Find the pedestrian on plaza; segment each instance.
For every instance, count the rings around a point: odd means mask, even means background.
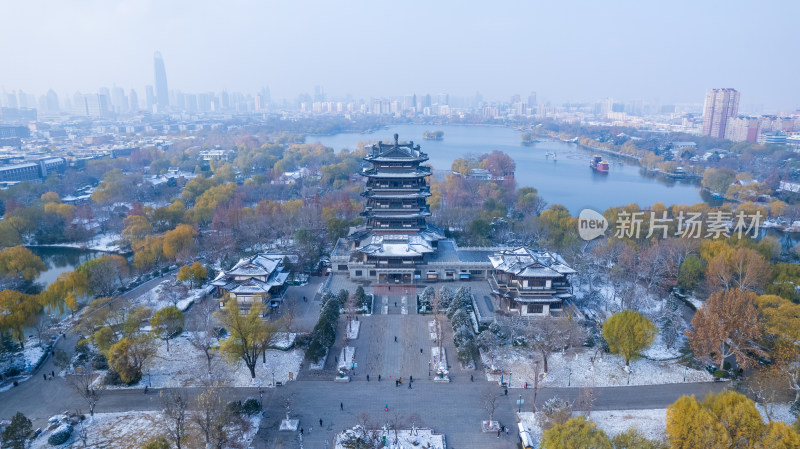
[[[394,304],[396,308],[397,306],[397,302],[395,300]]]
[[[410,383],[413,382],[413,376],[409,376],[409,381]]]
[[[423,349],[421,347],[420,349],[420,353],[422,354],[423,353]]]
[[[505,431],[507,436],[509,435],[509,428],[507,427],[505,427]]]
[[[525,382],[524,387],[524,389],[527,389],[527,386],[528,384],[529,383]]]
[[[43,374],[43,377],[46,382],[47,378],[46,374]]]
[[[381,380],[381,376],[379,373],[378,378],[379,383]]]
[[[408,389],[412,389],[412,385],[410,381],[408,384]]]
[[[343,411],[343,404],[344,403],[340,402],[340,410]]]
[[[335,356],[335,363],[338,363],[338,356]]]
[[[323,423],[323,421],[321,418],[319,419],[320,427],[322,427]]]
[[[144,389],[144,394],[147,394],[148,390],[148,386],[146,385]]]
[[[51,377],[55,378],[54,377],[54,371],[51,371]]]
[[[507,396],[508,394],[508,390],[506,387],[504,390],[504,395]]]
[[[384,407],[385,411],[388,411],[388,403],[384,405],[386,406]]]
[[[497,438],[499,439],[501,431],[499,428],[497,431]]]
[[[395,381],[396,385],[397,388],[399,385],[397,378]]]
[[[303,435],[304,431],[303,432],[303,428],[300,429],[300,434]]]
[[[397,342],[397,336],[395,336],[394,339],[395,342]]]
[[[471,375],[471,382],[474,382],[474,377],[475,376]]]
[[[370,376],[368,375],[366,375],[366,379],[369,383],[370,379]]]

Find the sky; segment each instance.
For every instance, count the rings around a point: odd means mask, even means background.
[[[0,5],[0,92],[19,89],[39,95],[51,87],[60,94],[95,91],[101,87],[135,88],[143,96],[145,85],[153,84],[153,53],[160,50],[165,60],[169,87],[187,92],[228,91],[255,92],[268,85],[274,100],[292,99],[321,85],[330,98],[363,98],[444,92],[458,96],[473,96],[479,91],[486,100],[507,100],[512,95],[536,91],[541,102],[592,101],[609,97],[619,101],[643,100],[660,104],[702,103],[706,89],[729,86],[741,91],[741,104],[763,108],[764,112],[800,109],[797,19],[800,15],[800,0],[742,1],[738,0],[648,1],[584,0],[405,1],[107,0],[1,0]]]

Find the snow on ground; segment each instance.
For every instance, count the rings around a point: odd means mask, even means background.
[[[354,361],[354,356],[356,348],[351,346],[347,346],[342,349],[338,357],[338,371],[345,371],[349,370],[352,366]]]
[[[189,334],[186,332],[170,342],[170,352],[166,353],[166,345],[159,340],[157,354],[145,366],[143,378],[136,386],[119,388],[143,388],[145,384],[149,384],[154,388],[200,386],[209,379],[208,364],[204,353],[193,347],[189,340]],[[279,350],[266,350],[267,363],[265,367],[260,356],[255,369],[256,379],[252,382],[249,370],[242,360],[231,364],[219,353],[212,359],[211,378],[233,387],[243,387],[256,385],[272,386],[274,371],[274,380],[285,384],[289,379],[290,372],[296,380],[304,353],[300,350],[283,351]]]
[[[162,293],[163,289],[166,288],[173,282],[171,276],[157,285],[134,300],[132,302],[149,308],[154,311],[173,305],[171,301],[166,298]],[[191,305],[203,298],[207,293],[207,289],[203,287],[189,290],[186,297],[178,301],[175,306],[183,311],[187,310]]]
[[[673,345],[668,350],[662,338],[662,334],[658,332],[651,346],[643,352],[644,357],[653,360],[666,360],[675,359],[681,356],[680,349],[687,338],[681,334]]]
[[[26,373],[33,369],[45,355],[45,348],[40,346],[38,337],[29,337],[25,342],[25,346],[20,350],[13,353],[4,353],[0,362],[0,372],[6,372],[12,368],[16,367],[21,373]]]
[[[647,439],[654,440],[660,440],[665,438],[666,420],[666,409],[645,409],[643,410],[623,410],[593,411],[588,418],[596,423],[598,427],[606,432],[609,437],[625,432],[634,427],[643,434]]]
[[[312,370],[320,370],[324,369],[325,362],[326,362],[329,352],[326,348],[326,352],[324,356],[316,363],[310,363],[309,368]]]
[[[86,416],[84,423],[88,428],[87,444],[89,448],[139,449],[152,439],[166,435],[166,430],[163,425],[163,416],[158,411],[128,411],[115,413],[95,413],[94,417]],[[244,443],[245,447],[249,447],[257,432],[261,421],[261,415],[245,418],[250,424],[237,443]],[[30,449],[48,449],[52,447],[47,441],[50,435],[59,429],[55,428],[50,430],[46,430],[32,442]],[[81,424],[74,426],[70,440],[59,448],[80,448],[84,447],[78,435],[78,429]],[[66,417],[62,415],[58,418],[63,422]],[[197,447],[202,447],[202,443],[197,441]],[[192,432],[199,436],[200,432]]]
[[[271,343],[271,347],[282,350],[287,350],[291,348],[294,344],[296,337],[296,333],[279,332],[275,334],[276,335]]]
[[[86,242],[72,242],[42,245],[37,245],[37,246],[58,247],[85,249],[104,252],[117,252],[121,251],[120,245],[118,243],[121,239],[120,234],[107,233],[94,236]]]
[[[666,409],[646,409],[642,410],[623,410],[593,411],[587,418],[596,423],[598,428],[603,430],[610,438],[618,434],[623,433],[632,428],[636,428],[647,438],[651,440],[661,440],[665,438],[666,418]],[[541,442],[543,431],[540,424],[542,413],[538,412],[536,417],[532,412],[517,413],[519,420],[529,432],[535,441]],[[575,412],[572,416],[577,416],[583,413]]]
[[[553,354],[548,359],[548,374],[539,382],[540,386],[562,387],[571,386],[575,387],[592,386],[598,387],[627,385],[629,376],[625,370],[624,358],[611,354],[599,354],[601,358],[595,359],[593,371],[591,359],[595,354],[593,350],[582,349],[574,352]],[[684,368],[686,371],[686,382],[706,382],[713,381],[713,376],[706,372],[687,368],[675,362],[641,359],[631,362],[630,385],[641,385],[679,383],[684,382]],[[495,351],[494,365],[505,373],[504,382],[511,378],[511,388],[522,388],[527,381],[529,387],[534,384],[534,358],[532,354],[528,356],[517,348],[504,347]],[[492,358],[482,350],[481,355],[484,367],[492,366]],[[499,382],[501,374],[492,374],[486,369],[487,380]],[[540,360],[539,367],[543,372],[543,366]]]
[[[788,425],[792,425],[797,419],[790,411],[791,403],[774,403],[772,406],[772,410],[771,412],[773,421],[782,421],[788,424]],[[768,420],[765,411],[761,405],[757,403],[756,407],[761,414],[765,424]]]
[[[386,449],[401,449],[418,448],[441,449],[445,449],[445,439],[444,435],[435,435],[432,429],[424,429],[420,428],[413,431],[409,429],[399,429],[397,432],[397,444],[394,443],[395,439],[395,432],[391,430],[386,431],[382,429],[369,431],[374,435],[381,437],[386,436]],[[346,449],[342,441],[348,435],[357,435],[361,434],[353,429],[349,429],[341,433],[337,434],[334,449]]]
[[[346,336],[348,340],[353,340],[357,339],[359,334],[360,328],[360,321],[351,320],[348,324],[347,331],[347,336]]]

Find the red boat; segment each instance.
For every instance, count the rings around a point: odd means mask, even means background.
[[[597,172],[604,173],[608,173],[609,169],[609,164],[607,161],[603,160],[602,156],[595,155],[590,164],[590,168]]]

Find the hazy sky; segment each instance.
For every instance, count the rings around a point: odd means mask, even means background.
[[[356,98],[444,92],[467,97],[479,92],[487,99],[502,99],[536,90],[540,99],[554,102],[592,100],[609,96],[621,100],[702,103],[705,90],[715,87],[734,87],[741,92],[741,105],[763,105],[766,111],[800,107],[797,19],[800,15],[800,1],[596,1],[384,1],[104,0],[1,0],[0,5],[0,89],[41,94],[51,87],[61,94],[110,87],[136,88],[142,96],[145,84],[153,84],[153,52],[163,53],[170,88],[191,92],[226,90],[252,92],[269,85],[273,99],[292,98],[321,84],[329,96],[352,94]]]

